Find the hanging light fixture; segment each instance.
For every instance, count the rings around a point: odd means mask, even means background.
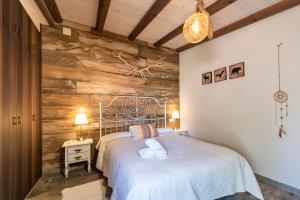
[[[195,13],[188,17],[185,22],[183,28],[183,34],[186,40],[190,43],[198,43],[202,41],[207,37],[210,39],[214,38],[213,37],[213,31],[212,24],[209,13],[205,10],[203,1],[201,0],[196,0],[197,4],[196,5],[196,9]]]

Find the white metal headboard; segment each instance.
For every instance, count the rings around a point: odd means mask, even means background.
[[[100,114],[99,119],[100,133],[100,137],[115,132],[119,132],[128,131],[130,125],[143,124],[149,123],[156,124],[156,127],[166,127],[166,112],[167,106],[165,102],[162,106],[159,100],[153,97],[126,96],[117,96],[112,99],[108,105],[102,105],[102,103],[99,103]]]

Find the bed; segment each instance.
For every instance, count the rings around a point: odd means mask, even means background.
[[[133,124],[154,123],[158,127],[166,127],[166,104],[162,104],[156,99],[152,97],[115,97],[108,105],[104,105],[100,104],[100,141],[97,146],[99,150],[96,167],[102,171],[104,176],[108,178],[108,184],[113,191],[110,199],[114,200],[211,200],[234,194],[240,192],[248,192],[259,199],[263,199],[262,193],[252,170],[247,161],[239,154],[233,150],[188,137],[181,136],[176,134],[167,134],[156,138],[168,152],[168,157],[164,160],[143,159],[136,154],[141,148],[145,147],[144,139],[133,139],[128,131],[128,127]]]

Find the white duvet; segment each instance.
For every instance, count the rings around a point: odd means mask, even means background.
[[[102,156],[98,155],[97,166],[104,174],[108,179],[109,186],[113,189],[111,200],[211,200],[241,192],[247,191],[259,199],[263,199],[262,193],[252,170],[247,161],[239,154],[229,149],[187,137],[179,136],[174,134],[157,138],[168,152],[168,157],[164,160],[156,160],[144,159],[136,155],[139,149],[145,147],[144,139],[136,140],[129,138],[120,138],[101,144],[104,148]]]

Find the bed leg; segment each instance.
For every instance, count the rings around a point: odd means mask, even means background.
[[[113,190],[112,189],[111,187],[107,186],[106,188],[105,197],[110,198]]]

